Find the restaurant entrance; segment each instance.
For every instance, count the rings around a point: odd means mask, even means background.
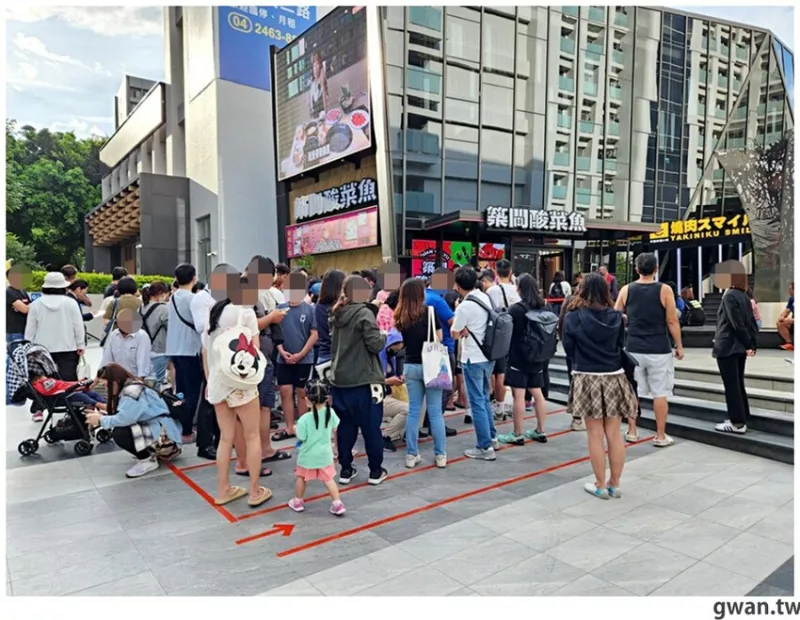
[[[568,275],[570,270],[566,267],[568,260],[566,255],[571,255],[571,248],[558,249],[550,247],[539,247],[528,245],[516,245],[512,243],[511,257],[512,269],[515,277],[525,273],[531,274],[536,278],[540,289],[546,296],[556,272],[561,271]]]

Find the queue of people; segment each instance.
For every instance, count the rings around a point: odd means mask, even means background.
[[[663,448],[675,443],[665,431],[675,375],[674,360],[684,357],[675,291],[657,281],[657,257],[643,253],[636,258],[637,281],[620,288],[605,266],[568,284],[560,272],[548,293],[559,302],[548,304],[532,274],[513,276],[510,261],[498,260],[494,270],[437,268],[428,282],[413,277],[402,282],[399,272],[391,269],[351,273],[331,269],[319,280],[262,256],[255,256],[243,271],[222,263],[210,274],[208,288],[199,282],[193,265],[179,264],[172,288],[158,281],[140,289],[123,268],[116,268],[99,312],[105,320],[101,369],[80,391],[87,392],[98,380],[108,385],[108,403],[86,401],[88,424],[111,431],[115,443],[138,459],[127,476],[142,477],[195,442],[199,457],[215,461],[219,472],[215,501],[221,506],[246,496],[249,506],[263,505],[273,494],[261,481],[273,473],[266,465],[291,458],[290,451],[276,449],[271,442],[297,440],[296,489],[289,507],[301,513],[307,483],[319,479],[331,495],[333,515],[345,514],[334,467],[338,459],[338,484],[347,485],[359,474],[354,464],[354,447],[360,432],[366,446],[369,485],[385,482],[384,452],[405,448],[407,469],[421,464],[420,436],[433,436],[433,461],[439,469],[447,466],[447,438],[457,433],[445,425],[445,413],[462,406],[475,434],[474,446],[463,452],[467,458],[495,462],[501,444],[547,443],[548,365],[562,341],[570,379],[568,410],[573,417],[572,430],[586,432],[595,480],[585,490],[600,499],[619,498],[626,442],[638,442],[639,397],[652,397],[657,429],[652,445]],[[46,275],[41,298],[32,304],[23,286],[23,271],[9,270],[7,338],[25,338],[49,349],[63,381],[78,381],[77,365],[86,348],[85,309],[92,305],[74,267]],[[714,350],[725,385],[730,418],[716,427],[721,432],[746,433],[747,410],[743,362],[755,353],[754,308],[742,275],[734,269],[719,283],[726,288]],[[235,475],[249,478],[247,488],[231,484],[230,461]],[[499,435],[496,424],[511,415],[513,429]],[[174,408],[162,389],[168,384],[182,405]],[[525,429],[525,412],[535,410],[536,426]],[[606,476],[605,445],[609,449],[610,475]],[[506,389],[511,390],[512,406],[506,407]]]

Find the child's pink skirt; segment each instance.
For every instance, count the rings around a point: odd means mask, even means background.
[[[295,473],[296,476],[301,477],[307,482],[315,480],[318,480],[324,483],[331,481],[336,477],[336,470],[334,464],[323,468],[309,469],[300,466],[296,466]]]

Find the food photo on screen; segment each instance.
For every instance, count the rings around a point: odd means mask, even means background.
[[[362,7],[339,7],[290,44],[276,53],[275,100],[278,132],[279,178],[283,180],[371,147],[371,112],[369,94],[367,51],[367,11]]]

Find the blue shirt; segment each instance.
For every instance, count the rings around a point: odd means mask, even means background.
[[[100,420],[100,426],[105,429],[124,427],[129,427],[137,423],[149,427],[153,438],[157,440],[163,427],[168,438],[179,446],[182,442],[181,430],[176,421],[171,417],[167,404],[155,390],[142,386],[129,384],[124,387],[120,396],[116,414],[103,416]]]
[[[442,331],[442,343],[447,346],[449,353],[455,353],[455,342],[452,337],[449,322],[455,316],[443,296],[444,293],[431,289],[426,289],[425,304],[434,308],[435,314],[440,324]]]
[[[310,337],[312,331],[316,331],[317,327],[314,308],[305,301],[295,306],[290,306],[286,315],[280,324],[284,336],[283,349],[289,353],[298,353],[304,348]],[[314,364],[314,358],[313,347],[303,359],[296,363],[302,364]],[[286,364],[282,356],[278,356],[278,364]]]
[[[199,356],[201,351],[201,338],[194,326],[194,320],[191,308],[191,303],[194,296],[189,290],[179,289],[172,296],[169,303],[168,329],[166,347],[166,356]],[[190,324],[188,325],[182,321],[181,317]]]
[[[793,314],[794,314],[794,297],[792,296],[793,297],[789,297],[786,309]]]

